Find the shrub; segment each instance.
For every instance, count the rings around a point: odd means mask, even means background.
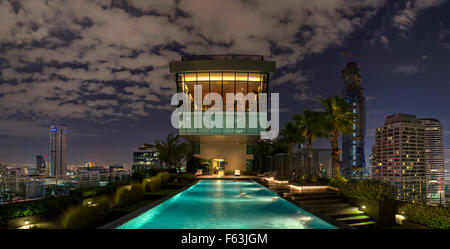
[[[103,215],[107,213],[110,207],[110,203],[106,200],[102,200],[88,206],[75,206],[71,207],[64,213],[63,222],[63,227],[70,229],[77,229],[88,228],[90,224],[94,223],[96,220],[100,219]]]
[[[143,181],[143,187],[145,192],[154,192],[158,191],[161,187],[161,178],[157,176],[156,176],[149,178],[145,178]]]
[[[190,183],[196,180],[197,176],[193,174],[186,173],[181,175],[177,178],[181,181],[179,182],[186,182]]]
[[[177,180],[178,174],[176,173],[170,173],[170,182],[174,182],[175,180],[176,178]]]
[[[112,193],[116,191],[116,185],[107,185],[105,186],[101,186],[86,188],[81,189],[77,189],[72,192],[72,194],[80,194],[82,198],[89,198],[104,194],[108,193]]]
[[[170,178],[171,178],[170,173],[166,172],[161,172],[157,174],[156,177],[159,177],[161,180],[161,185],[167,184],[169,182]]]
[[[407,219],[407,220],[434,228],[443,229],[450,229],[450,207],[439,206],[435,206],[420,204],[407,203],[399,209],[400,213],[404,215]]]
[[[335,178],[330,180],[330,185],[334,186],[338,188],[340,193],[347,197],[352,198],[360,200],[394,200],[398,195],[398,191],[395,187],[388,183],[374,180],[364,180],[357,182],[350,182],[345,179],[337,179]]]
[[[334,187],[338,188],[348,183],[348,180],[346,178],[342,177],[334,177],[329,180],[329,185]]]
[[[47,214],[57,215],[62,213],[68,207],[72,205],[78,205],[81,203],[81,199],[79,195],[69,195],[71,196],[53,197],[47,198],[39,200],[24,202],[10,203],[0,208],[1,215],[0,220],[4,220],[30,216],[34,215]]]
[[[144,198],[144,190],[142,184],[133,184],[129,185],[123,186],[117,189],[115,199],[115,203],[119,206],[125,206],[131,204],[140,200]]]

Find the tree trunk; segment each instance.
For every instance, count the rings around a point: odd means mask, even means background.
[[[306,161],[307,167],[307,174],[306,176],[308,180],[311,180],[313,175],[316,173],[312,170],[312,141],[308,141],[307,144],[307,163]]]
[[[331,153],[332,159],[332,164],[334,173],[334,177],[340,177],[340,161],[339,148],[337,139],[333,139],[329,142],[331,142],[332,150],[332,155]]]

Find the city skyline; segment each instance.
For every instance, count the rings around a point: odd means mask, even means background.
[[[365,142],[366,165],[374,140],[375,128],[382,125],[386,116],[396,113],[406,113],[440,120],[444,130],[444,146],[449,144],[450,114],[445,109],[450,103],[444,96],[450,88],[447,56],[450,52],[450,21],[446,14],[450,9],[448,1],[397,2],[369,1],[358,4],[330,0],[326,5],[312,1],[301,1],[284,5],[279,3],[224,2],[214,5],[189,1],[153,3],[134,1],[127,4],[116,2],[93,3],[81,1],[82,9],[59,3],[45,5],[38,1],[28,2],[4,2],[0,3],[2,14],[10,21],[2,23],[0,46],[0,115],[0,161],[7,163],[34,163],[36,154],[42,153],[48,162],[50,158],[48,128],[51,124],[68,124],[68,165],[81,164],[88,161],[95,161],[103,164],[124,163],[131,165],[133,150],[143,143],[151,143],[176,130],[169,125],[171,112],[176,107],[170,106],[170,97],[176,90],[168,69],[168,61],[177,61],[185,54],[226,53],[261,54],[278,64],[270,91],[280,93],[280,127],[303,109],[318,109],[320,105],[316,98],[340,93],[342,89],[341,71],[350,59],[355,60],[360,69],[367,105],[367,122]],[[211,18],[224,9],[232,11],[236,18]],[[328,142],[319,139],[313,147],[328,148]],[[274,15],[250,14],[249,9],[257,9],[259,13],[270,13]],[[315,12],[307,19],[310,8],[324,10]],[[203,25],[204,20],[210,20],[211,27]],[[213,28],[220,23],[221,33]],[[200,11],[200,4],[209,11]],[[294,15],[289,9],[299,10]],[[41,19],[46,15],[52,18]],[[344,15],[341,10],[349,12]]]

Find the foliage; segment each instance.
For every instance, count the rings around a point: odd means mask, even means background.
[[[398,190],[393,186],[389,183],[379,181],[375,180],[363,180],[358,182],[354,182],[348,181],[342,177],[330,179],[330,185],[338,188],[340,193],[347,197],[356,199],[361,200],[394,200],[398,195]]]
[[[64,212],[63,221],[63,227],[67,229],[77,229],[88,228],[88,226],[100,218],[109,211],[110,207],[110,203],[105,199],[101,200],[97,200],[97,203],[92,204],[89,206],[83,206],[79,205],[70,207],[69,209]]]
[[[288,122],[285,127],[280,132],[281,137],[282,135],[281,142],[282,142],[287,144],[288,150],[287,152],[292,152],[293,148],[296,144],[300,144],[304,142],[305,140],[300,131],[298,126],[294,123]]]
[[[407,203],[399,209],[400,213],[404,215],[407,219],[413,222],[417,223],[434,228],[443,229],[450,229],[450,207],[438,206],[434,206],[422,204]]]
[[[52,197],[44,199],[32,201],[24,202],[20,202],[10,203],[1,207],[0,208],[0,219],[4,221],[8,219],[12,219],[36,215],[47,214],[47,213],[55,215],[61,214],[68,207],[72,205],[76,205],[81,204],[81,200],[80,196],[76,195],[69,195],[71,196],[56,197]]]
[[[134,172],[132,175],[132,179],[136,180],[138,182],[143,182],[141,181],[145,178],[148,178],[156,175],[161,172],[169,171],[169,169],[157,168],[153,168],[151,169],[140,171]]]
[[[197,176],[193,174],[185,173],[186,174],[182,174],[177,178],[181,181],[179,182],[194,182],[197,178]]]
[[[192,156],[188,161],[187,164],[187,172],[190,173],[197,173],[195,172],[199,169],[201,169],[203,173],[206,173],[211,171],[212,167],[211,168],[212,162],[213,161]]]
[[[314,112],[307,110],[305,110],[302,115],[301,113],[293,117],[295,127],[300,138],[299,140],[306,142],[307,153],[306,172],[304,172],[307,178],[314,182],[314,181],[318,180],[316,178],[317,169],[312,169],[312,143],[315,139],[327,136],[327,131],[323,121],[326,119],[326,114],[323,112]]]
[[[187,143],[180,141],[180,135],[175,135],[172,133],[167,136],[166,141],[155,140],[155,147],[158,149],[160,158],[164,162],[165,162],[168,167],[172,167],[180,169],[185,158],[187,151]]]
[[[79,195],[83,198],[89,198],[104,194],[108,193],[112,193],[116,191],[116,185],[112,184],[111,185],[101,186],[92,187],[88,188],[77,189],[72,191],[72,194]]]
[[[149,178],[145,178],[143,181],[143,185],[145,193],[146,192],[154,192],[158,191],[161,187],[161,178],[157,176],[156,176]]]
[[[347,103],[343,97],[339,95],[334,95],[336,96],[331,96],[324,100],[320,99],[321,102],[325,109],[325,113],[322,118],[322,123],[323,127],[327,133],[327,137],[331,145],[332,149],[331,153],[333,166],[334,175],[337,177],[340,177],[340,151],[338,143],[338,140],[341,134],[350,134],[353,130],[354,118],[354,114],[349,111],[349,103]]]
[[[166,172],[161,172],[157,174],[156,177],[159,177],[161,180],[161,185],[163,185],[167,184],[170,180],[171,176],[170,177],[170,173]]]
[[[142,184],[137,184],[136,183],[128,185],[117,188],[115,199],[115,203],[119,206],[125,206],[131,204],[144,198],[144,190]]]
[[[337,188],[341,188],[342,187],[343,189],[343,185],[344,185],[348,183],[348,180],[346,178],[342,177],[334,177],[329,180],[329,185]]]

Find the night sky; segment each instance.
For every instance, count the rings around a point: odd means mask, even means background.
[[[34,163],[36,154],[41,153],[49,160],[49,125],[64,124],[68,126],[68,164],[78,164],[93,161],[103,164],[131,163],[133,150],[142,142],[150,143],[176,130],[169,125],[171,112],[170,99],[175,90],[175,83],[169,74],[168,61],[179,60],[184,54],[218,54],[223,53],[264,55],[266,60],[276,60],[277,69],[269,90],[280,93],[281,125],[287,122],[293,115],[306,109],[319,110],[321,106],[316,98],[342,92],[341,71],[349,60],[342,52],[352,53],[361,70],[362,82],[367,100],[366,155],[370,154],[370,147],[374,142],[374,129],[383,125],[385,116],[399,112],[414,114],[421,118],[430,117],[439,119],[445,127],[445,144],[449,144],[450,106],[449,89],[450,69],[450,3],[442,0],[382,1],[374,0],[347,1],[341,0],[240,0],[177,0],[136,0],[122,1],[100,0],[40,1],[36,0],[14,1],[0,0],[0,163]],[[325,148],[329,146],[324,140],[315,142],[315,146]]]

